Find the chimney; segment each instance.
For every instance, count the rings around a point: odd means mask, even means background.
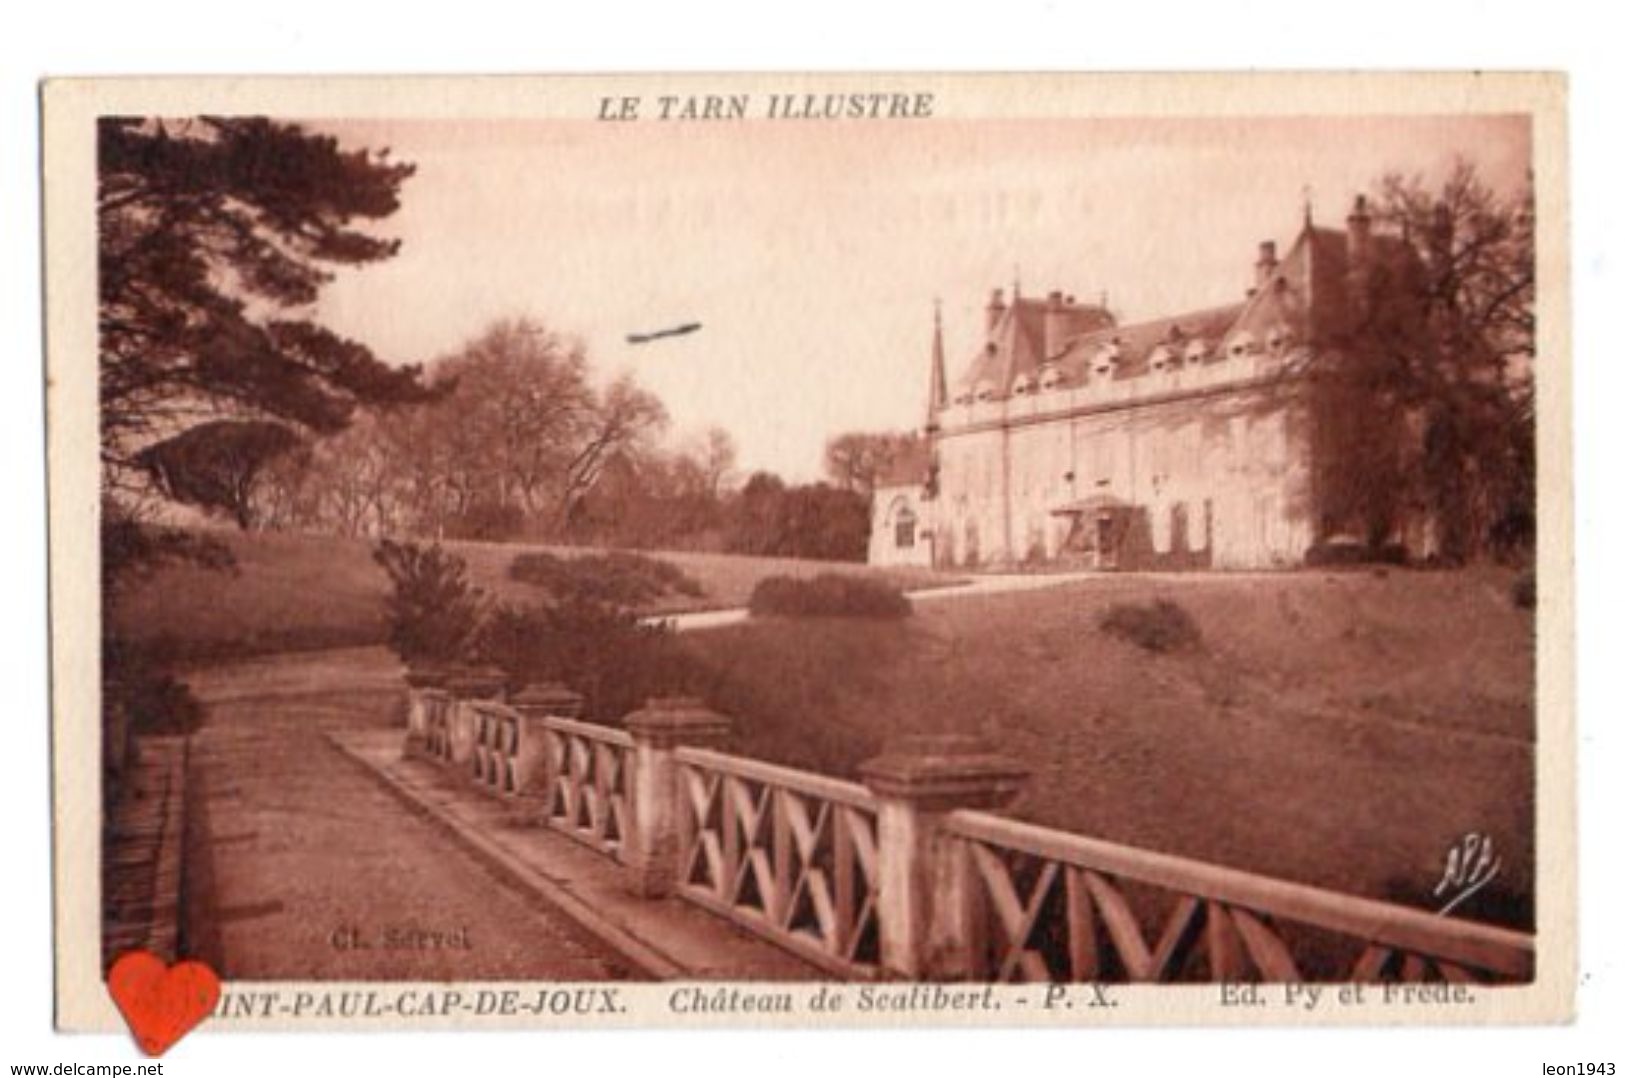
[[[1255,266],[1255,288],[1260,291],[1264,288],[1278,267],[1277,249],[1274,241],[1267,240],[1259,243],[1258,256]]]
[[[1060,352],[1070,321],[1068,309],[1069,305],[1061,291],[1052,291],[1048,295],[1043,318],[1043,345],[1044,353],[1042,360],[1048,360]]]
[[[1348,241],[1348,257],[1351,268],[1359,268],[1365,261],[1369,255],[1372,219],[1368,210],[1366,197],[1362,194],[1356,196],[1354,205],[1346,221]]]
[[[998,322],[1006,309],[1004,299],[1003,290],[997,288],[992,291],[986,310],[986,329],[989,334],[993,332]]]

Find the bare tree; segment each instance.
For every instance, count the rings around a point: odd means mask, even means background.
[[[276,531],[320,527],[322,523],[319,491],[313,466],[314,454],[310,444],[302,444],[271,461],[264,471],[255,494],[255,516],[262,528]]]
[[[460,451],[453,455],[473,471],[485,473],[486,495],[503,505],[517,504],[530,514],[540,513],[551,499],[559,476],[568,469],[580,442],[588,438],[595,424],[596,400],[588,379],[586,356],[578,344],[569,343],[532,320],[516,320],[495,324],[456,356],[436,366],[436,377],[455,380],[455,430],[449,432]]]
[[[315,450],[312,470],[319,510],[327,526],[343,534],[353,536],[389,536],[399,532],[404,521],[406,504],[404,460],[385,430],[388,414],[369,411],[361,415],[343,432],[318,444]]]
[[[498,322],[458,352],[431,365],[429,378],[434,400],[369,409],[346,432],[317,445],[308,479],[320,490],[320,514],[331,528],[350,534],[413,531],[438,537],[449,533],[498,537],[527,527],[562,528],[574,504],[595,485],[609,460],[647,453],[651,437],[666,421],[661,402],[626,375],[595,391],[583,350],[530,320]]]
[[[737,477],[738,450],[735,441],[726,429],[713,425],[701,435],[691,449],[682,454],[682,459],[697,469],[704,494],[717,501],[731,489]]]
[[[563,521],[576,501],[596,483],[605,463],[615,455],[635,455],[653,433],[664,427],[667,421],[666,411],[657,397],[636,385],[629,375],[622,375],[609,384],[593,412],[591,425],[565,469],[558,504],[559,522]]]
[[[905,454],[914,451],[919,436],[910,432],[849,432],[830,439],[825,448],[825,471],[838,488],[867,496],[872,493],[877,481],[889,467]]]

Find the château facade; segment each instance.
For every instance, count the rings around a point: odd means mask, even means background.
[[[1313,545],[1364,526],[1338,517],[1317,499],[1317,478],[1326,453],[1324,406],[1312,391],[1317,356],[1332,348],[1368,299],[1373,266],[1405,264],[1412,248],[1398,238],[1373,235],[1371,217],[1361,197],[1341,230],[1317,227],[1308,216],[1284,256],[1270,240],[1260,244],[1249,289],[1236,303],[1129,325],[1119,324],[1108,310],[1055,291],[1040,299],[994,291],[987,305],[983,339],[955,381],[947,377],[939,314],[932,348],[928,415],[921,452],[880,476],[874,498],[869,561],[874,563],[973,567],[1055,562],[1095,568],[1272,568],[1301,564]],[[1375,423],[1362,437],[1385,440],[1404,433]],[[1428,542],[1421,533],[1401,536],[1414,550]]]

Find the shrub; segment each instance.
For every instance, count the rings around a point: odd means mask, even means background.
[[[116,503],[104,502],[100,537],[102,574],[102,719],[104,783],[104,804],[113,805],[121,794],[123,773],[130,759],[133,735],[192,734],[203,724],[203,709],[186,685],[171,674],[163,651],[122,631],[115,609],[119,598],[167,567],[190,566],[211,570],[236,572],[236,563],[229,548],[218,540],[178,529],[150,527],[128,515]]]
[[[216,538],[175,528],[154,527],[133,519],[116,508],[104,505],[101,544],[104,601],[135,585],[146,582],[163,569],[181,566],[193,566],[209,570],[236,573],[237,567],[231,548]]]
[[[129,764],[136,758],[134,737],[150,735],[192,735],[204,724],[204,709],[188,687],[171,673],[149,649],[110,635],[103,638],[102,713],[103,804],[109,806],[117,803],[124,790],[124,778]]]
[[[599,721],[612,721],[641,706],[648,697],[697,691],[706,671],[666,624],[643,624],[635,612],[577,595],[541,606],[502,606],[493,611],[480,632],[477,657],[502,669],[511,684],[559,681],[584,696],[584,716]]]
[[[1100,617],[1099,626],[1103,631],[1126,640],[1152,653],[1166,653],[1199,646],[1201,638],[1197,625],[1184,608],[1169,600],[1160,599],[1148,604],[1114,603]]]
[[[131,732],[135,734],[192,734],[201,727],[203,715],[201,705],[186,685],[167,672],[155,672],[153,676],[137,682],[122,684],[119,695],[129,717]]]
[[[749,600],[749,611],[754,616],[825,617],[857,617],[883,619],[900,619],[912,614],[912,604],[900,589],[886,582],[850,575],[823,573],[809,579],[780,575],[764,578],[755,587]]]
[[[607,553],[562,557],[543,552],[521,554],[513,559],[508,570],[510,579],[543,589],[556,600],[579,599],[625,607],[641,606],[671,594],[695,597],[705,594],[703,587],[679,567],[666,561],[627,551],[612,551]]]
[[[469,583],[465,562],[435,545],[426,548],[383,539],[375,549],[373,558],[384,568],[394,588],[387,601],[390,646],[407,664],[455,662],[462,659],[480,624],[485,605],[483,594]]]
[[[104,639],[103,656],[104,711],[121,710],[131,734],[191,734],[201,727],[203,716],[201,705],[189,689],[166,668],[161,658],[149,648],[118,639]]]

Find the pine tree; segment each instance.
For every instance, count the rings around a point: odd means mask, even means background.
[[[109,490],[138,480],[140,451],[195,424],[224,417],[261,419],[323,434],[341,428],[358,404],[416,399],[425,392],[414,368],[390,368],[365,347],[291,311],[312,304],[337,267],[376,263],[396,255],[400,241],[374,235],[366,226],[394,214],[413,165],[389,161],[388,151],[343,150],[335,138],[263,118],[200,118],[181,121],[107,117],[98,130],[98,197],[101,451]]]

